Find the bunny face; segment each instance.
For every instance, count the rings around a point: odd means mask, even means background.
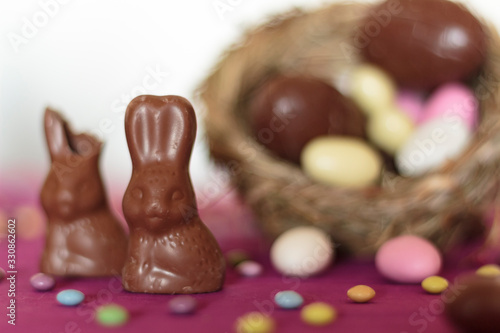
[[[54,164],[42,188],[41,195],[41,203],[50,218],[57,218],[65,220],[70,220],[84,215],[101,207],[106,204],[103,185],[101,181],[92,176],[93,169],[97,169],[97,163],[90,163],[87,161],[81,163],[77,171],[73,168],[68,168],[63,171],[56,171],[58,166]]]
[[[193,216],[192,212],[196,212],[196,202],[193,200],[194,194],[191,186],[184,186],[191,183],[187,172],[179,172],[157,165],[153,165],[136,172],[135,170],[123,199],[123,209],[125,217],[131,228],[138,227],[143,227],[148,230],[153,231],[166,231],[173,225],[188,222]]]
[[[98,165],[101,143],[91,136],[86,134],[74,134],[69,128],[66,122],[57,112],[47,109],[45,115],[45,130],[48,147],[52,162],[50,171],[43,186],[41,193],[41,202],[49,218],[71,219],[81,216],[106,204],[103,185],[98,174]]]

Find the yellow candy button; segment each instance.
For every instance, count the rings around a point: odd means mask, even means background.
[[[481,276],[488,277],[496,277],[500,276],[500,266],[493,264],[488,264],[490,265],[485,265],[479,268],[476,272],[476,274]]]
[[[238,318],[236,324],[236,333],[270,333],[274,332],[275,328],[275,324],[274,320],[270,317],[263,314],[259,312],[250,312],[241,317]]]
[[[351,288],[347,291],[347,296],[353,301],[357,303],[364,303],[370,301],[375,295],[376,294],[373,288],[370,287],[365,285],[358,285]]]
[[[308,305],[302,308],[301,313],[301,317],[303,321],[311,325],[318,326],[323,326],[328,324],[332,322],[336,319],[337,315],[336,309],[328,304],[321,302],[316,302]]]
[[[449,284],[447,280],[439,276],[432,276],[423,280],[421,284],[423,289],[429,293],[433,294],[437,294],[441,293],[445,290],[447,289]]]

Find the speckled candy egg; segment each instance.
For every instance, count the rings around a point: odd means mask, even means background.
[[[251,128],[257,141],[279,156],[295,163],[299,163],[302,149],[309,141],[319,136],[330,134],[335,135],[347,135],[360,137],[364,136],[365,119],[362,113],[356,108],[354,104],[344,97],[334,88],[328,84],[315,78],[293,76],[277,76],[270,79],[261,86],[250,99],[248,109]]]
[[[329,185],[356,188],[373,184],[379,179],[382,168],[382,159],[379,153],[364,142],[358,139],[332,136],[325,136],[313,140],[305,147],[301,157],[301,163],[304,171],[308,176],[317,181]]]
[[[289,275],[303,277],[313,276],[325,270],[332,262],[334,255],[334,249],[333,244],[328,234],[318,228],[310,226],[302,226],[293,228],[285,232],[276,239],[271,248],[270,255],[272,263],[276,270],[285,275]]]
[[[465,123],[470,131],[473,131],[477,125],[479,110],[479,103],[472,90],[463,84],[458,82],[454,82],[443,85],[436,90],[427,102],[420,120],[421,123],[425,123],[437,118],[451,122],[460,120]]]
[[[480,23],[464,6],[451,1],[441,0],[388,0],[375,7],[365,21],[354,38],[355,46],[361,49],[366,59],[383,68],[402,85],[423,88],[431,88],[446,82],[465,79],[470,77],[477,72],[484,61],[487,47],[487,39]]]
[[[382,245],[377,252],[375,259],[377,269],[381,275],[391,280],[402,283],[421,283],[425,278],[435,275],[441,270],[442,260],[440,253],[434,245],[425,239],[411,235],[404,235],[389,240]]]

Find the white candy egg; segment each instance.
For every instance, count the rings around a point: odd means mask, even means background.
[[[409,176],[418,176],[440,167],[447,161],[457,157],[465,150],[471,139],[472,135],[466,123],[457,119],[450,121],[448,119],[436,118],[421,126],[415,131],[406,143],[396,155],[395,159],[398,169],[402,175]]]
[[[276,239],[272,246],[270,255],[272,263],[276,270],[285,275],[304,277],[313,276],[325,270],[331,263],[334,257],[334,246],[328,234],[318,228],[310,226],[302,226],[293,228],[285,232]]]

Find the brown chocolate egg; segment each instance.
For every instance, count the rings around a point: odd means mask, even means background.
[[[446,315],[462,332],[471,333],[496,333],[500,332],[500,280],[496,278],[487,277],[470,277],[450,288],[448,296],[444,299],[446,304]]]
[[[303,148],[310,140],[323,135],[340,135],[364,137],[366,120],[363,114],[355,107],[353,103],[342,95],[334,88],[328,84],[316,78],[292,76],[276,76],[267,81],[260,87],[256,91],[249,103],[250,125],[257,141],[262,144],[277,155],[294,163],[300,163],[300,155]]]
[[[361,48],[364,56],[367,60],[381,67],[394,77],[399,84],[416,88],[432,88],[445,82],[468,79],[478,72],[485,59],[487,46],[487,38],[480,22],[466,9],[462,5],[444,0],[388,0],[376,7],[357,31],[354,41],[357,47]]]

